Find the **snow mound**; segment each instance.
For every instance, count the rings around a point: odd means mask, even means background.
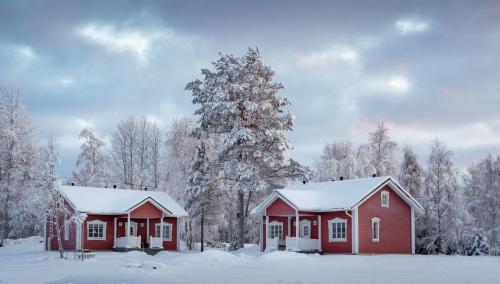
[[[188,254],[184,256],[180,257],[175,260],[175,264],[180,265],[201,264],[213,266],[214,265],[222,265],[235,263],[241,261],[241,258],[231,253],[223,251],[217,250],[209,250],[199,253]]]
[[[43,242],[43,237],[37,236],[31,236],[31,237],[16,239],[6,239],[4,242],[5,247],[17,248],[21,248],[24,250],[42,250],[44,241]]]

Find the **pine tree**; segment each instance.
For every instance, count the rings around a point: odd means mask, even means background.
[[[287,131],[291,131],[293,126],[293,115],[289,113],[284,113],[283,109],[289,105],[288,100],[277,96],[278,92],[284,88],[283,84],[273,82],[274,72],[270,67],[264,65],[258,49],[250,49],[243,57],[236,57],[232,55],[223,55],[213,64],[215,71],[203,69],[202,73],[204,77],[203,81],[196,80],[187,84],[186,89],[192,93],[193,103],[198,105],[195,115],[199,115],[199,131],[223,136],[223,143],[215,156],[212,164],[223,171],[223,177],[237,193],[238,244],[241,249],[244,243],[244,219],[244,193],[268,189],[272,186],[283,183],[284,179],[302,177],[304,172],[301,166],[296,162],[289,160],[288,155],[292,148],[285,135]]]

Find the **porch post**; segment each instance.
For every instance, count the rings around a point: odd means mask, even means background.
[[[318,215],[318,242],[319,242],[318,246],[320,253],[322,250],[322,230],[321,219],[321,215]]]
[[[266,249],[267,251],[269,237],[269,217],[270,216],[266,215],[266,235],[265,233],[266,241],[265,239],[266,243]]]
[[[127,243],[126,248],[130,247],[129,246],[129,242],[130,230],[131,223],[130,212],[128,213],[127,222],[127,232],[126,230]]]
[[[292,216],[288,215],[288,221],[287,232],[287,236],[290,237],[291,237],[291,217]]]
[[[150,235],[149,222],[149,218],[150,217],[146,218],[147,222],[146,227],[147,232],[146,235],[146,241],[150,246]]]
[[[414,209],[415,208],[411,207],[411,253],[414,254],[415,254],[415,218]]]
[[[163,247],[163,224],[164,214],[162,211],[162,216],[160,224],[160,236],[162,244]]]
[[[113,247],[116,247],[116,243],[117,231],[117,219],[115,216],[114,221],[114,238]]]
[[[296,243],[296,248],[295,248],[298,252],[299,248],[299,243],[300,231],[299,216],[299,212],[300,211],[296,210],[296,218],[295,222],[296,232],[296,240],[295,245]]]

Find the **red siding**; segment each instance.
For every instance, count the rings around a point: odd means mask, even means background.
[[[99,250],[112,250],[114,243],[114,220],[115,216],[103,215],[91,215],[89,214],[83,225],[84,249]],[[106,223],[106,240],[87,240],[88,234],[88,221],[98,220]]]
[[[321,222],[322,224],[322,232],[321,245],[323,253],[352,253],[352,222],[351,218],[344,212],[326,212],[322,214]],[[328,221],[337,217],[343,219],[347,219],[346,236],[346,242],[329,242],[329,232]]]
[[[270,216],[275,215],[294,215],[296,210],[291,207],[285,202],[282,199],[278,198],[272,204],[267,207],[266,211],[266,215]]]
[[[76,246],[76,224],[70,222],[69,227],[69,236],[68,240],[64,240],[64,225],[61,229],[62,246],[64,250],[75,250]],[[45,243],[50,246],[51,250],[58,250],[57,235],[54,224],[47,223],[47,238]],[[72,215],[74,211],[72,207],[65,201],[65,205]],[[61,215],[59,222],[62,224],[64,219]],[[50,247],[45,247],[47,249]]]
[[[132,219],[133,218],[161,218],[162,214],[162,211],[148,201],[135,209],[130,213]]]
[[[385,186],[358,207],[359,249],[359,253],[411,253],[411,207],[392,190],[389,186]],[[376,217],[380,219],[380,242],[372,242],[372,217]],[[381,208],[381,191],[383,190],[390,192],[389,197],[389,208]]]

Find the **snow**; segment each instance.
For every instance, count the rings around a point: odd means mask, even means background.
[[[60,186],[60,190],[70,203],[74,205],[78,211],[86,213],[101,214],[122,214],[127,212],[127,210],[138,204],[147,198],[151,198],[169,211],[176,217],[187,216],[187,212],[165,192],[134,190],[85,187],[75,186]]]
[[[301,183],[294,184],[281,190],[277,190],[278,193],[294,205],[300,210],[305,211],[320,211],[343,210],[351,209],[356,204],[371,192],[389,180],[397,185],[397,183],[391,177],[386,176],[382,177],[365,178],[337,181],[310,183],[303,184]],[[263,202],[251,212],[257,214],[265,209],[269,204],[266,204],[273,199],[271,197]],[[420,205],[407,193],[402,191],[403,194],[420,213]]]
[[[385,255],[310,255],[287,252],[260,253],[255,245],[232,253],[218,250],[209,250],[203,253],[191,252],[162,252],[153,257],[140,252],[117,253],[113,252],[96,252],[96,259],[83,261],[74,260],[71,251],[67,260],[58,258],[57,252],[43,252],[41,238],[33,238],[16,241],[8,241],[6,247],[0,249],[0,283],[71,283],[75,284],[84,283],[269,283],[428,283],[500,283],[500,258],[487,256],[473,257],[461,256]]]

